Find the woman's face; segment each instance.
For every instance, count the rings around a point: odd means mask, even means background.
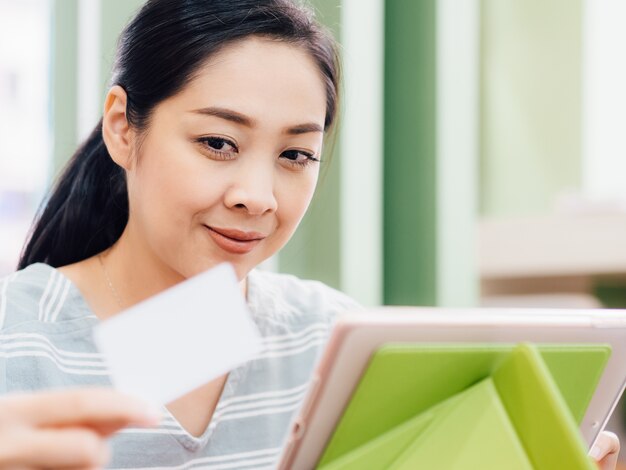
[[[267,39],[251,38],[231,45],[215,56],[200,71],[196,78],[180,92],[156,106],[127,175],[130,210],[128,230],[160,261],[184,277],[189,277],[222,262],[231,262],[241,280],[250,270],[275,253],[290,239],[311,201],[318,177],[326,106],[325,88],[318,67],[305,51],[295,46]]]

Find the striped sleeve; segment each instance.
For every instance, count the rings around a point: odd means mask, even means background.
[[[18,273],[14,273],[6,276],[0,280],[0,331],[4,328],[5,322],[7,316],[8,302],[8,288],[10,283],[14,280]]]
[[[4,343],[1,338],[4,329],[7,316],[8,304],[8,288],[9,284],[16,274],[12,274],[0,279],[0,394],[5,394],[7,391],[7,374],[6,353]]]

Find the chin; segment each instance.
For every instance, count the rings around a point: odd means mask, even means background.
[[[237,278],[240,282],[243,281],[252,269],[253,267],[247,265],[235,264],[231,263],[235,271]]]
[[[234,269],[238,280],[241,281],[244,279],[254,266],[250,266],[250,263],[233,262],[227,259],[217,260],[213,259],[209,260],[198,260],[190,266],[184,267],[183,275],[187,278],[200,274],[217,266],[223,263],[229,263]]]

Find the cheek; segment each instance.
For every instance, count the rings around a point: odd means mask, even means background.
[[[219,178],[211,178],[211,174],[207,174],[207,166],[205,161],[182,146],[166,148],[152,152],[146,151],[142,157],[142,161],[137,167],[132,187],[129,184],[129,196],[131,200],[131,209],[152,231],[157,224],[159,232],[169,232],[166,227],[172,227],[178,231],[183,226],[189,226],[196,214],[219,201],[222,189]]]
[[[283,182],[277,192],[278,204],[278,214],[279,222],[283,228],[288,229],[291,234],[297,227],[307,210],[314,194],[317,182],[317,172],[312,172],[302,176],[291,178],[287,181]]]

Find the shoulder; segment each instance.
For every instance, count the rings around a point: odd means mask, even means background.
[[[293,275],[268,272],[256,269],[249,274],[248,281],[248,300],[251,308],[256,316],[283,323],[311,324],[321,322],[330,323],[340,314],[361,309],[360,305],[354,300],[345,294],[318,281],[301,279]]]
[[[34,321],[47,321],[56,317],[71,291],[71,282],[58,271],[50,266],[40,263],[36,263],[0,279],[0,330],[7,330],[24,323]]]
[[[296,388],[309,381],[312,370],[327,340],[335,320],[341,315],[361,308],[358,303],[346,295],[318,281],[300,279],[292,275],[272,273],[256,269],[248,275],[248,292],[247,299],[252,315],[262,337],[262,351],[250,367],[248,381],[256,386],[266,386],[272,390],[278,383],[284,388]]]

